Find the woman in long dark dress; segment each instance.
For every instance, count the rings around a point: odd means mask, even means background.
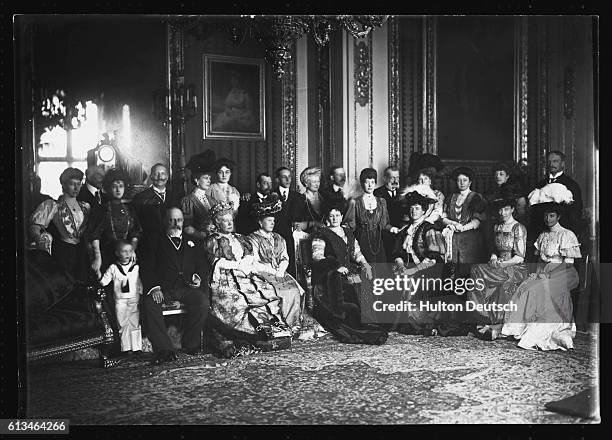
[[[104,210],[98,225],[91,224],[88,233],[89,239],[92,243],[93,255],[92,268],[99,278],[116,258],[114,249],[117,240],[128,240],[136,250],[142,231],[139,221],[133,208],[125,203],[123,199],[126,187],[130,184],[129,177],[120,170],[111,169],[104,176],[103,185],[104,189],[112,198],[103,206]]]
[[[371,264],[377,263],[382,264],[386,262],[386,253],[383,244],[382,235],[382,231],[388,231],[393,234],[397,234],[399,230],[390,224],[386,201],[383,198],[374,196],[373,192],[376,186],[377,174],[376,170],[372,168],[366,168],[361,171],[360,178],[360,184],[365,193],[350,200],[345,218],[345,222],[351,229],[354,233],[359,243],[361,250],[367,261]]]
[[[462,313],[464,300],[453,291],[444,291],[442,285],[449,274],[447,267],[444,263],[445,241],[440,231],[441,227],[427,221],[427,211],[437,200],[430,192],[424,194],[414,191],[406,194],[402,204],[404,212],[409,213],[411,220],[410,225],[402,229],[398,237],[392,254],[394,259],[396,273],[401,277],[409,277],[422,280],[415,290],[407,290],[403,292],[403,299],[412,302],[414,309],[397,313],[396,330],[408,334],[422,334],[427,336],[438,334],[443,336],[466,335],[474,328],[469,322],[468,316]],[[455,311],[445,311],[443,306],[438,306],[438,311],[433,309],[437,304],[454,305],[460,307]],[[425,304],[433,305],[432,310],[425,309]]]
[[[452,263],[455,268],[457,277],[469,277],[470,264],[486,262],[486,250],[481,231],[481,222],[486,219],[486,206],[484,200],[480,194],[471,190],[470,186],[474,179],[474,172],[469,167],[459,167],[452,172],[452,179],[457,183],[457,191],[446,199],[445,209],[442,215],[442,222],[444,226],[443,235],[446,240],[446,253],[445,260]]]
[[[381,344],[385,342],[388,335],[387,331],[376,325],[362,322],[362,307],[369,306],[362,303],[363,294],[361,290],[362,278],[372,279],[371,267],[360,250],[359,244],[348,227],[341,225],[342,219],[341,207],[331,206],[327,215],[328,226],[320,228],[315,235],[312,244],[313,257],[312,270],[312,281],[314,288],[314,304],[313,315],[318,322],[341,342],[348,343]]]

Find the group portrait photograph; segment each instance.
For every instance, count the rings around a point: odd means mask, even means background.
[[[606,420],[600,409],[600,326],[606,303],[601,287],[599,137],[599,18],[592,15],[186,15],[76,14],[18,14],[13,17],[15,152],[18,346],[9,356],[18,360],[18,396],[13,405],[16,417],[0,434],[32,429],[25,421],[63,421],[72,428],[159,425],[424,425],[456,424],[597,425]]]

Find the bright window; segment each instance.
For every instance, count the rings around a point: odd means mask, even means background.
[[[87,101],[85,108],[86,119],[79,128],[67,131],[59,126],[47,130],[41,135],[37,153],[37,171],[41,181],[41,192],[55,198],[61,195],[62,191],[59,179],[61,172],[68,167],[75,167],[85,172],[87,165],[87,151],[95,147],[99,139],[100,134],[98,126],[98,109],[96,104],[91,101]]]

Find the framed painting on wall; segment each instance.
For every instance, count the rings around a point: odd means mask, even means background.
[[[204,54],[203,61],[204,82],[203,86],[204,94],[204,139],[236,139],[265,140],[265,67],[263,59]]]

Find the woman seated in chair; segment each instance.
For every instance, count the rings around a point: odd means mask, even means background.
[[[211,209],[211,216],[218,230],[206,239],[206,253],[212,269],[211,284],[211,308],[209,319],[212,325],[210,336],[213,347],[218,353],[227,358],[237,355],[244,349],[248,350],[253,343],[291,335],[281,311],[281,300],[272,284],[263,277],[257,274],[252,244],[248,238],[234,232],[233,203],[220,202]]]
[[[260,277],[270,282],[276,291],[277,296],[281,297],[281,315],[289,326],[293,335],[299,334],[302,317],[301,312],[300,301],[304,291],[294,278],[286,272],[289,264],[286,242],[279,234],[273,231],[275,224],[275,214],[281,211],[282,204],[276,193],[272,193],[265,202],[253,204],[251,216],[257,218],[260,228],[248,236],[252,245],[255,260],[253,270]]]
[[[485,289],[473,289],[467,294],[468,299],[479,305],[499,305],[508,304],[519,284],[527,277],[528,269],[524,263],[527,231],[525,227],[514,218],[515,207],[517,202],[516,195],[511,189],[507,188],[498,194],[498,199],[491,200],[490,207],[491,211],[496,211],[495,216],[498,222],[494,225],[493,232],[492,254],[488,263],[473,265],[471,271],[471,277],[475,280],[483,280]],[[504,320],[505,312],[501,310],[492,310],[491,306],[491,311],[484,310],[478,313],[477,321],[483,321],[475,335],[483,340],[494,340],[499,336]]]
[[[397,239],[393,252],[396,273],[401,277],[410,277],[421,280],[421,284],[416,286],[416,290],[411,289],[404,291],[405,298],[416,306],[410,310],[398,313],[395,327],[398,332],[409,334],[421,334],[428,336],[439,334],[443,336],[466,335],[474,327],[468,323],[468,316],[461,312],[462,308],[455,311],[444,311],[442,305],[436,308],[440,310],[427,310],[423,305],[428,304],[434,306],[439,303],[463,305],[464,300],[453,291],[445,291],[442,286],[449,275],[447,265],[444,264],[445,242],[441,232],[441,226],[435,225],[427,221],[427,216],[437,199],[434,192],[426,186],[418,185],[415,190],[406,194],[402,203],[404,215],[409,214],[412,223],[402,229]]]
[[[576,328],[573,317],[573,306],[570,293],[579,283],[578,273],[573,266],[574,258],[581,258],[580,247],[577,237],[572,231],[561,226],[558,221],[567,211],[567,204],[573,201],[572,194],[564,185],[554,183],[563,187],[552,192],[552,201],[537,194],[530,194],[530,205],[540,204],[544,215],[545,231],[541,233],[535,243],[536,255],[539,255],[540,263],[536,272],[530,274],[527,278],[517,289],[512,298],[512,302],[516,305],[516,310],[507,314],[501,333],[505,336],[512,336],[519,341],[518,346],[527,349],[553,350],[558,349],[565,350],[573,347]]]
[[[313,258],[312,267],[312,282],[314,290],[314,305],[313,316],[325,329],[329,331],[341,342],[348,343],[381,344],[385,342],[388,335],[386,331],[377,325],[362,323],[362,308],[368,305],[361,304],[361,277],[372,279],[372,269],[361,252],[359,245],[349,227],[341,226],[342,218],[341,207],[330,205],[327,214],[327,227],[320,228],[313,238],[312,245]]]

